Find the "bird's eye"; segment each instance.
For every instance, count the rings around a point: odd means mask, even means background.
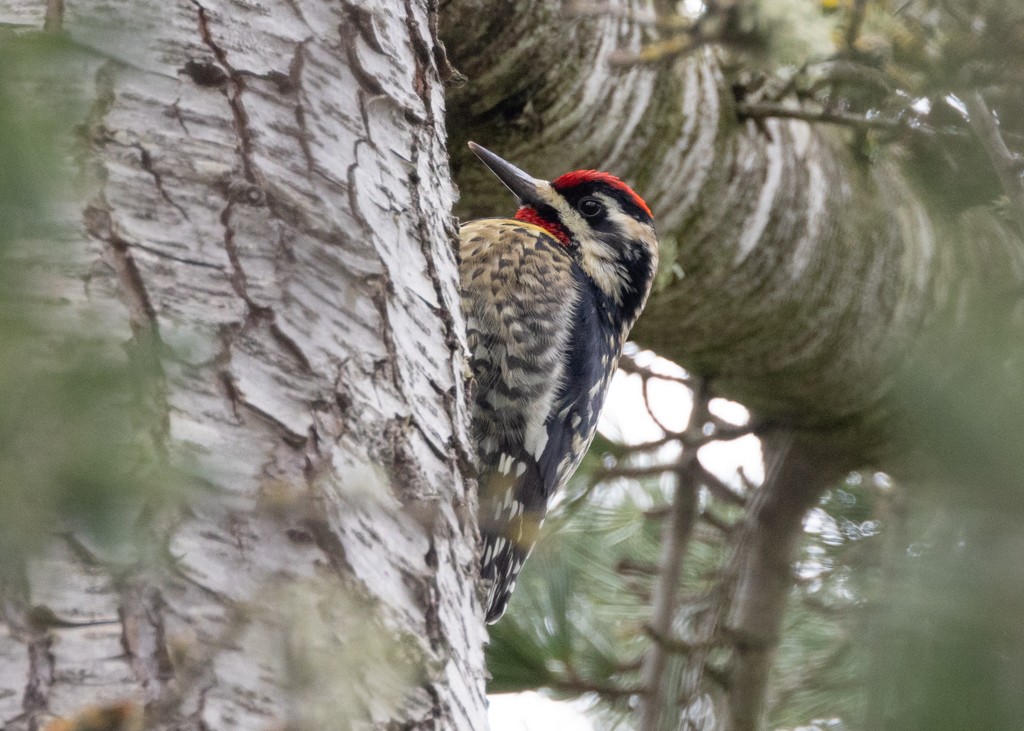
[[[585,197],[579,203],[578,208],[583,215],[588,218],[593,218],[599,216],[605,212],[605,206],[601,201],[593,197]]]

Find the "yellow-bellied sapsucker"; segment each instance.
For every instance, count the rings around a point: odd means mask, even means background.
[[[623,343],[645,303],[657,267],[658,245],[650,208],[628,185],[610,174],[589,170],[570,172],[550,182],[536,179],[481,146],[470,143],[471,149],[518,198],[520,205],[514,219],[484,219],[467,222],[460,230],[462,296],[472,368],[476,381],[472,427],[479,467],[479,525],[482,536],[481,573],[488,586],[487,622],[494,622],[504,613],[519,571],[535,543],[550,500],[575,471],[590,444]]]

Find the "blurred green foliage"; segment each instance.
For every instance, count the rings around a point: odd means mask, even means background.
[[[71,262],[82,261],[81,242],[66,233],[69,224],[56,213],[72,199],[74,128],[87,112],[83,99],[45,91],[72,74],[82,52],[61,36],[46,34],[15,35],[4,30],[0,38],[0,344],[0,536],[0,569],[9,570],[59,532],[73,529],[98,546],[125,548],[146,536],[144,520],[154,501],[170,498],[178,481],[160,457],[159,435],[164,427],[156,405],[162,377],[144,331],[127,338],[111,334],[104,323],[78,312],[74,321],[65,320],[72,308],[60,293],[65,285],[83,294],[88,272],[73,273]]]

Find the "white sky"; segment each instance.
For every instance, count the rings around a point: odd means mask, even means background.
[[[497,694],[489,696],[489,718],[491,731],[593,731],[593,726],[586,716],[571,703],[552,700],[536,692]]]
[[[593,731],[594,727],[581,709],[571,703],[552,700],[534,691],[515,694],[490,695],[489,721],[492,731]],[[614,377],[599,426],[601,433],[613,440],[626,443],[640,443],[660,438],[664,433],[650,417],[644,405],[641,376],[618,372]],[[747,478],[758,484],[764,477],[759,440],[751,434],[729,442],[713,443],[702,448],[699,453],[700,462],[710,471],[731,486],[739,488],[741,483],[737,470],[742,467]],[[688,389],[676,382],[651,381],[648,388],[654,412],[660,422],[673,429],[684,429],[693,404]],[[709,407],[716,416],[732,423],[744,424],[750,416],[741,405],[721,399],[714,399]],[[651,355],[649,360],[644,358],[640,361],[657,372],[672,376],[683,376],[686,372],[671,362]]]

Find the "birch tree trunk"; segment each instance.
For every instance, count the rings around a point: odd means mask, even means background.
[[[74,717],[88,706],[144,708],[146,729],[229,729],[382,727],[484,729],[483,618],[475,591],[477,559],[462,332],[458,306],[442,85],[435,8],[421,0],[251,3],[221,1],[91,3],[8,0],[0,3],[0,22],[20,34],[62,30],[73,41],[73,62],[36,87],[41,107],[80,97],[89,109],[75,124],[78,185],[57,210],[70,259],[38,267],[60,306],[52,321],[102,334],[113,350],[158,364],[152,438],[172,464],[187,464],[198,488],[147,522],[147,550],[120,564],[73,533],[58,534],[4,590],[0,642],[0,725],[12,731],[43,728],[53,717]]]

